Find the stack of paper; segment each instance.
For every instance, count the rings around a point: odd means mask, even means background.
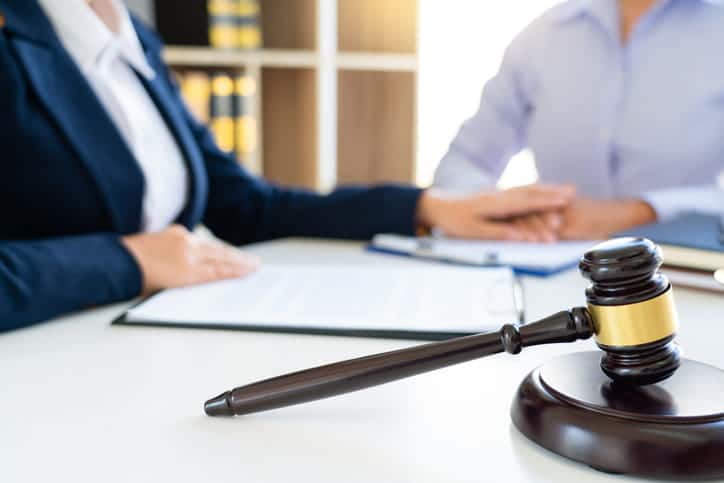
[[[514,294],[514,276],[509,268],[475,268],[428,265],[399,269],[378,267],[289,265],[285,266],[267,266],[249,277],[192,287],[164,291],[130,310],[120,323],[280,331],[392,336],[433,339],[498,329],[503,323],[517,323],[520,308]]]

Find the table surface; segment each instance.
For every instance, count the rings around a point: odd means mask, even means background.
[[[244,383],[311,366],[416,344],[409,341],[185,329],[113,326],[109,322],[128,307],[126,303],[81,313],[0,336],[0,481],[143,482],[147,481],[342,482],[478,482],[482,481],[593,482],[634,479],[600,473],[547,452],[528,441],[510,424],[509,407],[518,384],[529,371],[558,354],[595,348],[592,342],[526,349],[518,356],[503,354],[340,397],[245,417],[215,419],[204,416],[201,405],[207,398]],[[724,297],[677,288],[676,299],[683,324],[678,339],[688,357],[724,367],[724,353],[721,349]],[[344,263],[406,267],[419,261],[365,252],[355,243],[306,240],[285,240],[249,247],[269,263]],[[574,270],[549,279],[524,279],[528,320],[584,303],[584,282]]]

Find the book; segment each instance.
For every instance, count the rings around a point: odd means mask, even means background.
[[[208,0],[208,16],[209,22],[208,26],[209,44],[211,47],[223,49],[235,49],[238,45],[238,0]]]
[[[209,45],[216,48],[229,49],[241,49],[245,50],[256,49],[261,45],[261,31],[259,21],[260,6],[258,0],[208,0],[208,19]]]
[[[238,0],[237,12],[237,48],[244,50],[251,50],[259,48],[262,42],[262,37],[259,19],[260,7],[258,0]]]
[[[711,271],[686,269],[664,266],[662,270],[674,287],[685,287],[703,290],[711,292],[724,293],[724,282],[719,283]]]
[[[174,74],[180,86],[182,96],[187,106],[198,121],[209,126],[219,147],[226,152],[234,153],[241,163],[249,162],[257,148],[257,122],[254,116],[254,105],[257,86],[254,77],[240,73],[231,74],[223,72],[217,72],[211,76],[203,71],[191,70],[182,72],[175,71]]]
[[[665,266],[704,271],[712,273],[718,269],[724,268],[724,246],[721,242],[721,220],[718,216],[695,213],[688,213],[668,222],[647,225],[622,233],[623,236],[634,236],[648,238],[660,245],[663,253]]]
[[[624,232],[621,236],[632,236],[649,238],[661,247],[664,260],[664,272],[674,286],[681,286],[719,292],[724,292],[724,287],[717,283],[713,274],[719,269],[724,268],[724,245],[721,241],[721,219],[717,216],[693,213],[688,213],[668,222],[648,225]]]
[[[211,130],[220,149],[230,153],[234,152],[235,143],[234,112],[234,103],[233,98],[234,86],[234,82],[231,76],[226,73],[216,73],[212,75],[211,84],[210,125]]]
[[[257,146],[257,129],[256,122],[253,111],[253,98],[256,93],[256,83],[254,78],[248,75],[238,74],[234,80],[234,93],[233,97],[234,103],[235,127],[235,151],[240,162],[247,163]]]
[[[208,75],[202,71],[189,71],[178,75],[179,79],[182,96],[191,111],[198,121],[204,124],[208,124],[210,120],[211,86],[211,81]]]
[[[256,49],[261,46],[262,38],[260,23],[260,4],[258,0],[155,0],[154,5],[157,30],[167,45],[202,46],[209,46],[222,49]]]

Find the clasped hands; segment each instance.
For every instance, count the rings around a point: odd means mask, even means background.
[[[464,238],[537,242],[553,242],[560,239],[599,239],[626,228],[655,220],[655,213],[647,203],[635,200],[596,201],[577,196],[574,188],[569,186],[532,185],[508,190],[491,192],[463,197],[450,197],[434,190],[425,191],[421,196],[417,208],[417,222],[425,226],[438,229],[448,236]],[[181,226],[175,225],[159,232],[137,234],[121,238],[121,243],[137,263],[143,279],[143,292],[147,294],[163,289],[190,285],[217,280],[242,277],[256,270],[260,264],[258,259],[235,248],[190,232]]]
[[[635,199],[607,200],[595,200],[576,195],[575,187],[563,185],[544,185],[539,184],[463,197],[450,196],[435,190],[426,191],[421,198],[418,210],[418,219],[421,224],[438,229],[444,234],[451,237],[548,243],[560,240],[587,239],[602,239],[620,231],[656,220],[656,214],[652,207],[644,201]]]

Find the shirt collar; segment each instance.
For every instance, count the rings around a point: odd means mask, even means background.
[[[618,15],[618,4],[617,0],[569,0],[558,13],[557,21],[564,22],[577,18],[585,14],[591,15],[599,19],[609,19]],[[659,0],[653,8],[657,10],[676,0]],[[691,3],[716,3],[720,0],[685,0]]]
[[[148,79],[152,79],[155,75],[145,56],[126,7],[118,0],[112,1],[120,16],[120,28],[118,34],[113,33],[96,15],[85,0],[38,0],[57,33],[63,45],[75,61],[84,72],[101,66],[115,55],[119,56],[139,73]]]

